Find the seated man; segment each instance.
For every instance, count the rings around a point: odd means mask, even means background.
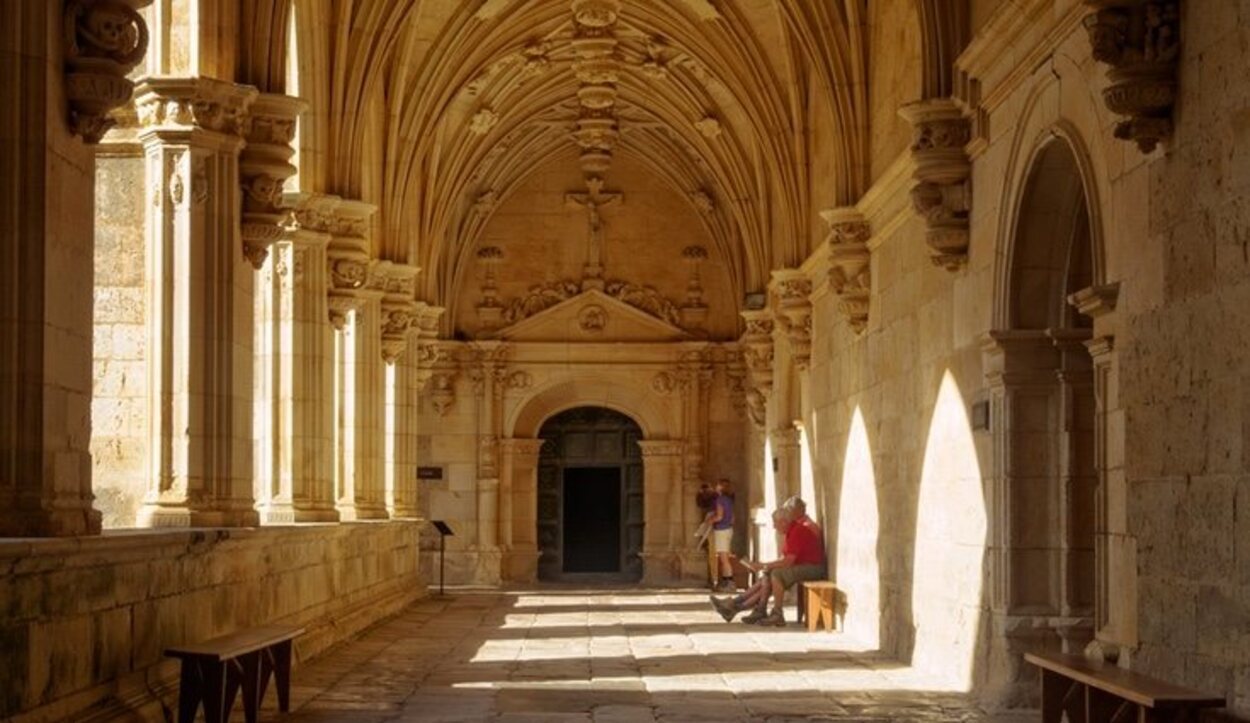
[[[767,616],[766,609],[768,599],[771,594],[771,581],[767,575],[763,575],[744,592],[732,598],[720,599],[713,596],[709,596],[713,606],[727,622],[731,622],[740,611],[751,609],[751,613],[744,617],[743,622],[750,624],[756,623]],[[773,525],[779,534],[785,534],[788,524],[787,513],[781,509],[773,511],[772,518]],[[758,566],[744,561],[746,567],[758,570]]]
[[[766,593],[760,601],[753,600],[758,615],[749,616],[743,621],[783,627],[785,623],[782,607],[785,590],[801,581],[827,578],[823,539],[819,526],[806,515],[806,506],[802,499],[796,496],[785,501],[781,510],[784,528],[777,526],[784,534],[782,558],[766,563],[746,563],[753,570],[767,573],[766,579],[773,602],[773,608],[766,616],[762,613],[767,601]],[[748,604],[748,598],[713,601],[714,607],[728,620]],[[748,595],[755,591],[753,586]]]

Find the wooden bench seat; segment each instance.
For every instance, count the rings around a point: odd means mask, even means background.
[[[1225,699],[1175,685],[1102,662],[1075,655],[1044,652],[1025,653],[1025,660],[1041,669],[1042,685],[1042,723],[1059,723],[1066,711],[1070,723],[1106,723],[1196,721],[1199,709],[1225,706]]]
[[[247,629],[194,644],[166,649],[165,655],[181,659],[182,664],[179,694],[179,723],[192,723],[199,708],[203,706],[206,723],[226,723],[236,697],[241,691],[246,723],[257,721],[260,704],[272,677],[277,691],[279,711],[289,711],[290,674],[292,641],[305,631],[301,627],[277,625]]]

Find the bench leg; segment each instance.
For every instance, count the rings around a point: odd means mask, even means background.
[[[1041,672],[1042,680],[1042,723],[1061,723],[1064,712],[1068,714],[1069,723],[1086,723],[1084,704],[1084,696],[1080,695],[1082,686],[1074,681],[1044,668]]]
[[[805,586],[802,590],[804,597],[804,604],[803,608],[806,612],[806,627],[809,632],[815,632],[819,622],[821,607],[815,591]]]
[[[1113,723],[1127,706],[1127,702],[1117,697],[1100,690],[1086,686],[1085,693],[1085,715],[1088,723]]]
[[[274,661],[275,685],[278,697],[278,707],[281,712],[289,712],[290,682],[291,661],[292,653],[292,642],[288,640],[273,647]]]
[[[240,673],[244,713],[246,723],[257,723],[260,703],[260,664],[261,652],[257,651],[241,656],[238,660]]]
[[[228,708],[224,708],[226,697],[226,684],[225,663],[209,660],[199,660],[200,673],[204,684],[203,689],[203,701],[205,713],[205,723],[227,723]]]
[[[198,661],[183,659],[181,663],[181,672],[178,701],[178,723],[194,723],[195,716],[202,699],[202,681],[199,674]]]

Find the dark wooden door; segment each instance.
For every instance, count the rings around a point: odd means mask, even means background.
[[[570,580],[586,574],[632,581],[641,580],[643,528],[643,468],[638,442],[642,432],[631,419],[615,411],[594,407],[581,407],[561,413],[544,424],[539,436],[544,440],[538,472],[538,512],[539,578],[543,580]]]

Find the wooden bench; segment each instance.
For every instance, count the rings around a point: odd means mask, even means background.
[[[1224,707],[1225,699],[1174,685],[1096,660],[1091,660],[1081,656],[1039,652],[1025,654],[1025,660],[1041,669],[1043,723],[1059,723],[1066,711],[1070,723],[1140,723],[1197,721],[1199,709]]]
[[[826,631],[832,631],[836,627],[840,630],[845,614],[845,596],[832,581],[813,581],[798,582],[799,621],[801,624],[806,616],[807,629],[813,633],[821,623]]]
[[[254,723],[270,679],[274,679],[280,712],[289,711],[290,673],[293,639],[304,632],[303,628],[291,626],[266,626],[240,631],[197,644],[166,649],[165,655],[181,659],[181,676],[179,694],[179,723],[192,723],[202,703],[206,723],[227,723],[236,696],[241,692],[246,723]]]

